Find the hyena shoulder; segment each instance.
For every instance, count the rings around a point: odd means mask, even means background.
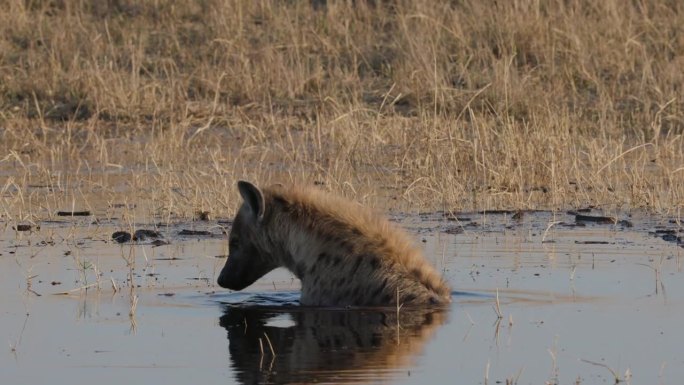
[[[293,237],[307,239],[307,244],[316,246],[318,253],[306,253],[310,260],[298,262],[294,272],[300,279],[304,278],[317,283],[302,287],[313,295],[333,297],[333,302],[374,304],[395,303],[398,297],[406,302],[447,302],[451,291],[442,278],[428,262],[407,233],[396,225],[391,223],[381,215],[354,202],[313,188],[297,187],[286,188],[279,186],[265,191],[273,205],[280,206],[279,214],[287,218],[279,222],[292,221],[290,225],[304,231]],[[328,298],[314,301],[325,302]]]

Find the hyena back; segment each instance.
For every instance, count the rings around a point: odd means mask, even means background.
[[[364,210],[358,205],[311,188],[274,186],[262,190],[249,182],[239,181],[238,188],[244,201],[235,218],[229,240],[229,257],[218,279],[219,286],[234,290],[242,290],[270,271],[281,266],[286,267],[300,279],[302,288],[300,304],[311,306],[386,306],[399,304],[408,305],[445,304],[450,302],[450,289],[441,277],[412,244],[407,234],[384,219]]]

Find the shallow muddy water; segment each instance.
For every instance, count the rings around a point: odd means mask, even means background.
[[[673,218],[625,217],[630,223],[576,225],[574,216],[563,213],[536,212],[515,220],[511,214],[460,214],[448,221],[442,213],[392,217],[414,235],[434,265],[442,271],[454,289],[452,305],[445,309],[314,309],[297,307],[298,283],[289,272],[277,269],[243,292],[230,292],[215,286],[215,279],[225,261],[226,243],[216,222],[195,222],[157,228],[169,244],[148,239],[135,243],[118,244],[111,239],[112,232],[126,229],[114,221],[93,224],[93,217],[69,217],[39,224],[40,230],[18,232],[4,225],[0,246],[0,337],[8,343],[0,352],[2,384],[241,383],[458,383],[579,384],[615,383],[615,376],[635,384],[679,384],[684,376],[684,333],[684,292],[682,230]],[[178,235],[182,229],[207,230],[214,235]],[[136,228],[155,228],[154,224],[140,224]]]

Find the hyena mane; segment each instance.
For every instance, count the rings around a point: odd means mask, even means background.
[[[305,305],[332,306],[387,306],[399,303],[406,305],[445,304],[450,302],[450,288],[415,246],[406,232],[382,217],[358,204],[311,187],[275,185],[261,190],[249,182],[239,182],[238,186],[244,202],[236,216],[230,236],[230,255],[218,281],[221,286],[238,290],[244,288],[274,268],[284,266],[294,273],[302,283],[301,303]]]

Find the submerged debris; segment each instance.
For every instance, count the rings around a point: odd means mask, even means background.
[[[463,229],[461,226],[449,226],[442,229],[442,231],[443,233],[450,234],[454,235],[461,234],[465,231]]]
[[[167,245],[171,243],[162,239],[156,239],[151,243],[153,247],[154,247],[162,246]]]
[[[143,241],[149,238],[154,239],[160,238],[162,237],[161,233],[155,230],[141,229],[137,230],[136,230],[133,236],[133,241]]]
[[[589,223],[600,224],[609,224],[618,225],[629,228],[633,226],[632,222],[628,220],[618,220],[617,218],[609,216],[589,215],[584,215],[574,211],[569,211],[568,214],[575,215],[575,221],[577,225]]]
[[[179,235],[188,236],[211,236],[212,234],[211,232],[204,230],[192,230],[182,229],[179,233]]]
[[[660,237],[664,240],[670,242],[675,242],[679,243],[680,242],[680,238],[673,234],[664,234]]]
[[[586,227],[586,223],[582,222],[577,223],[576,221],[575,223],[565,222],[564,221],[559,223],[558,222],[558,226],[568,227],[572,228],[577,227]]]
[[[138,206],[135,204],[118,203],[115,203],[110,205],[111,208],[121,209],[119,208],[128,209],[134,209]]]
[[[459,216],[457,214],[449,212],[445,212],[441,215],[448,221],[458,221],[460,222],[471,221],[471,218],[467,217]]]
[[[125,243],[131,241],[144,241],[148,239],[154,239],[153,245],[158,246],[168,244],[168,242],[161,240],[162,236],[160,232],[153,230],[144,229],[140,229],[135,231],[133,235],[126,231],[117,231],[112,234],[112,239],[119,243]]]
[[[514,215],[519,213],[522,211],[518,210],[500,210],[494,209],[496,210],[482,210],[477,212],[478,214],[483,215],[489,214],[494,215],[510,214]]]
[[[575,222],[590,222],[600,224],[616,224],[618,220],[614,217],[604,216],[595,216],[579,214],[575,213]]]
[[[57,212],[57,216],[90,216],[91,212],[87,210],[83,210],[85,211],[59,211]]]
[[[667,242],[672,242],[684,247],[684,236],[677,236],[677,230],[673,229],[656,229],[652,234],[662,239]]]

